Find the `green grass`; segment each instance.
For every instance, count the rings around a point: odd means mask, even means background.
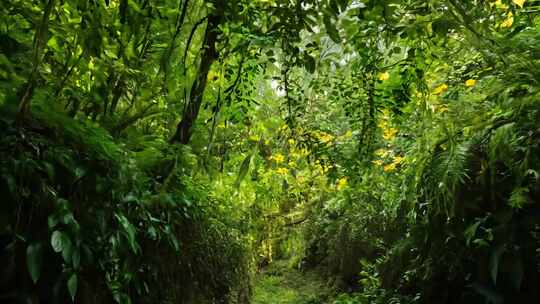
[[[302,272],[296,269],[289,268],[286,261],[276,261],[259,274],[255,282],[254,291],[253,304],[316,304],[329,303],[329,298],[332,289],[327,286],[322,278],[313,272]]]

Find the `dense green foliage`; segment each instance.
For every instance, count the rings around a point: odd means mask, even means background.
[[[0,3],[0,239],[0,302],[5,303],[379,303],[533,303],[540,295],[540,65],[540,2],[535,0],[460,1],[452,0],[155,0],[10,0]]]

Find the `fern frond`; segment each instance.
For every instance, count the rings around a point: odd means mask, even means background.
[[[469,152],[471,145],[471,141],[466,141],[458,143],[452,140],[447,141],[448,146],[443,151],[436,153],[426,168],[426,173],[428,177],[425,187],[425,192],[428,196],[428,200],[432,203],[429,209],[435,213],[445,213],[449,215],[453,214],[454,210],[455,195],[461,186],[469,180],[467,161],[469,156]]]

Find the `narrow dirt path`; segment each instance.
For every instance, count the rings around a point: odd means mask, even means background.
[[[317,273],[310,271],[305,272],[292,268],[288,267],[288,261],[284,260],[275,261],[258,275],[255,282],[254,291],[253,304],[314,304],[331,303],[333,291],[324,280]]]

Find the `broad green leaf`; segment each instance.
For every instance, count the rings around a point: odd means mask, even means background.
[[[340,38],[339,33],[332,20],[328,14],[325,14],[323,17],[323,21],[327,32],[330,38],[336,43],[341,43],[341,39]]]
[[[62,252],[62,256],[65,262],[67,263],[71,262],[71,260],[73,252],[73,245],[70,239],[66,237],[63,241]]]
[[[52,49],[56,51],[60,51],[60,46],[59,48],[58,42],[56,36],[52,36],[47,43],[47,47],[48,46]]]
[[[246,156],[241,165],[240,168],[237,178],[235,182],[235,187],[238,188],[239,188],[241,183],[243,179],[246,175],[249,170],[252,154],[250,154]]]
[[[316,67],[315,59],[311,56],[309,54],[305,53],[304,56],[304,64],[307,71],[312,74],[315,72],[315,65]]]
[[[56,230],[57,231],[54,231],[51,237],[51,245],[54,251],[58,253],[62,251],[63,250],[65,245],[69,240],[69,239],[66,234],[60,231]]]
[[[479,226],[482,222],[482,220],[477,220],[477,221],[466,229],[464,233],[466,240],[466,244],[469,245],[475,236],[476,234],[476,232]]]
[[[34,243],[27,247],[27,258],[26,256],[28,270],[33,282],[36,283],[39,279],[40,276],[43,257],[42,245],[38,243]]]
[[[68,280],[67,283],[68,290],[72,300],[74,303],[75,296],[76,296],[78,280],[77,275],[76,273],[73,273]]]
[[[121,226],[124,230],[126,237],[131,248],[134,253],[138,253],[139,249],[139,247],[136,241],[136,229],[123,214],[118,214],[118,212],[115,216],[121,225]]]

